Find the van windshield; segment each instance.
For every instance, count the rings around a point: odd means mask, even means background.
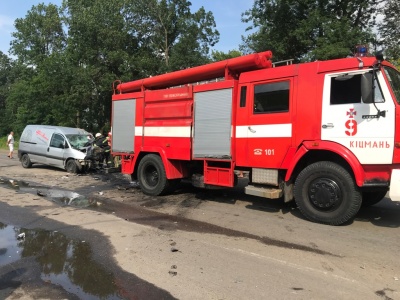
[[[91,134],[81,135],[83,134],[70,134],[66,136],[71,145],[71,147],[79,149],[84,147],[87,146],[88,141],[89,141],[94,138],[93,137]]]

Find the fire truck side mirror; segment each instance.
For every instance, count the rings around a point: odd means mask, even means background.
[[[373,103],[374,99],[373,95],[374,95],[372,84],[373,84],[373,74],[369,73],[366,73],[362,75],[361,80],[361,94],[363,103]]]

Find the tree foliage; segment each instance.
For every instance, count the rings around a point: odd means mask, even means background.
[[[400,2],[396,0],[388,0],[382,10],[383,20],[379,27],[379,33],[381,37],[381,41],[386,51],[388,58],[400,68],[400,46],[399,42],[400,38],[400,21],[399,17],[400,13]]]
[[[43,4],[40,4],[32,7],[24,19],[16,19],[15,24],[16,31],[12,35],[14,39],[11,44],[11,53],[19,58],[19,60],[27,64],[36,66],[45,60],[50,54],[62,51],[65,45],[65,39],[61,20],[59,15],[57,6],[50,4],[47,6]]]
[[[211,54],[212,61],[216,61],[215,62],[232,58],[238,57],[243,55],[241,51],[237,50],[231,50],[226,53],[225,53],[221,51],[214,50]]]
[[[375,24],[375,19],[378,6],[380,0],[344,0],[340,1],[324,0],[255,0],[252,8],[242,15],[243,22],[253,23],[249,28],[257,30],[245,38],[242,49],[246,51],[257,51],[272,50],[277,60],[293,58],[299,61],[308,61],[344,57],[353,51],[354,45],[373,41],[373,35],[371,29]]]
[[[24,18],[16,19],[10,53],[17,59],[13,60],[0,52],[0,116],[4,116],[0,125],[9,124],[0,127],[3,133],[11,129],[20,133],[25,125],[34,123],[81,127],[93,132],[100,130],[108,130],[110,125],[112,84],[117,79],[127,81],[202,64],[209,61],[209,49],[218,41],[219,37],[213,15],[202,8],[194,12],[190,11],[191,3],[185,0],[63,0],[62,6],[40,4],[31,8]]]
[[[9,93],[10,85],[11,74],[12,70],[11,63],[11,59],[6,55],[2,52],[0,50],[0,118],[3,122],[2,127],[5,127],[7,123],[5,121],[9,119],[8,118],[5,112],[6,105],[6,101]],[[8,132],[12,129],[10,128],[4,128],[4,132]]]
[[[159,73],[195,66],[207,62],[210,48],[218,42],[219,38],[219,32],[215,29],[216,25],[212,13],[207,11],[202,7],[197,11],[193,13],[190,10],[191,3],[186,0],[138,0],[134,1],[129,1],[125,7],[126,18],[128,31],[132,36],[136,37],[141,48],[146,50],[149,55],[145,56],[148,59],[153,57]],[[142,63],[140,67],[146,69]]]
[[[39,4],[31,8],[24,18],[16,19],[10,51],[12,58],[0,52],[0,134],[6,134],[10,129],[20,133],[24,126],[32,123],[82,127],[92,132],[110,129],[112,83],[116,80],[128,81],[231,58],[252,52],[273,51],[275,61],[293,58],[297,61],[310,61],[349,56],[356,44],[370,44],[372,49],[378,41],[385,48],[391,61],[400,66],[399,25],[400,4],[395,0],[254,0],[253,7],[242,14],[242,21],[249,23],[249,34],[243,37],[243,44],[236,50],[225,52],[212,50],[219,40],[219,35],[213,14],[202,7],[195,11],[191,11],[191,1],[185,0],[63,0],[62,6]],[[384,15],[383,21],[375,27],[378,14]]]

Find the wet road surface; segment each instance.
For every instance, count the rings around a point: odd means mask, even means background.
[[[236,191],[202,191],[184,185],[174,195],[163,197],[144,196],[125,179],[104,174],[89,174],[81,178],[58,170],[45,169],[45,173],[55,174],[46,180],[24,173],[14,176],[0,174],[0,187],[8,194],[0,199],[0,282],[0,298],[21,287],[33,294],[33,299],[197,299],[244,299],[246,294],[251,299],[285,298],[291,299],[396,299],[398,292],[399,265],[395,257],[400,250],[398,238],[400,207],[386,199],[381,204],[361,211],[354,222],[340,227],[330,227],[304,221],[296,208],[278,201],[264,202]],[[117,217],[125,222],[118,232],[123,239],[122,249],[132,249],[135,259],[129,258],[123,269],[115,259],[115,247],[122,247],[109,242],[109,235],[62,222],[63,218],[71,218],[71,209],[91,223],[93,218],[104,220],[106,215]],[[12,205],[15,199],[27,194],[29,199],[18,206]],[[125,230],[136,225],[142,226],[137,233],[131,234]],[[157,279],[157,264],[168,278]],[[88,182],[72,189],[65,182],[83,182]],[[146,266],[155,271],[135,268],[135,264]],[[49,202],[49,209],[44,213],[39,213],[45,208],[44,199]],[[262,280],[263,288],[259,284],[251,288],[251,283]],[[28,170],[41,174],[42,168]],[[324,294],[326,287],[331,286],[329,295]],[[213,284],[224,278],[217,287]],[[195,282],[202,292],[196,291]],[[155,256],[155,251],[159,252],[160,257]],[[61,209],[51,208],[54,204]],[[126,269],[142,270],[132,272]],[[25,237],[17,237],[24,232]]]

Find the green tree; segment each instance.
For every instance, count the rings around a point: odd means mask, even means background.
[[[225,53],[221,51],[213,50],[211,54],[212,61],[216,62],[232,58],[238,57],[243,55],[241,51],[237,50],[231,50],[226,53]]]
[[[52,4],[46,5],[40,4],[33,7],[27,14],[25,18],[16,19],[15,24],[16,31],[11,35],[15,38],[11,43],[11,54],[17,56],[20,61],[26,64],[37,66],[53,53],[62,51],[65,46],[65,38],[57,6]]]
[[[13,65],[13,79],[7,99],[5,112],[12,124],[13,129],[19,133],[27,123],[56,124],[60,121],[52,113],[52,109],[59,104],[59,100],[58,96],[61,92],[61,88],[58,84],[61,79],[59,70],[62,70],[63,65],[54,65],[53,61],[58,61],[57,57],[61,56],[65,48],[65,35],[62,28],[62,21],[59,14],[58,7],[52,4],[47,5],[41,4],[33,7],[27,14],[25,18],[17,19],[15,22],[16,31],[12,35],[14,39],[11,44],[10,52],[17,57]]]
[[[385,49],[386,54],[389,60],[396,64],[399,69],[400,65],[400,46],[399,42],[400,38],[400,21],[399,17],[400,13],[400,5],[399,1],[393,0],[387,0],[385,5],[382,10],[383,20],[379,25],[379,32],[381,37],[382,43]]]
[[[128,81],[163,73],[167,71],[181,69],[205,63],[210,60],[209,50],[218,40],[220,34],[216,31],[213,15],[202,8],[192,14],[190,10],[191,3],[186,0],[64,0],[60,8],[52,4],[33,6],[24,19],[16,19],[11,50],[16,59],[11,65],[10,74],[5,77],[6,71],[6,58],[0,55],[0,81],[7,77],[8,86],[2,85],[0,89],[0,112],[11,121],[10,125],[15,131],[20,130],[28,123],[50,124],[85,128],[92,132],[108,129],[111,117],[111,105],[112,83],[116,80]]]
[[[219,39],[219,33],[215,28],[216,26],[212,12],[206,12],[203,7],[193,13],[190,10],[191,3],[186,0],[139,0],[135,1],[130,1],[126,8],[127,26],[130,32],[133,36],[137,37],[141,47],[143,47],[156,62],[150,65],[159,67],[148,75],[190,67],[202,64],[209,61],[209,49],[217,43]],[[162,66],[158,63],[162,61]]]
[[[11,60],[7,55],[0,51],[0,136],[4,135],[12,129],[8,127],[11,125],[7,123],[8,119],[6,113],[6,100],[8,96],[10,87],[11,71],[12,71]]]
[[[67,48],[65,52],[65,61],[69,68],[68,73],[71,81],[64,93],[63,97],[66,103],[75,109],[73,115],[75,119],[75,126],[85,128],[93,132],[102,129],[103,125],[110,122],[111,116],[111,86],[113,81],[118,78],[124,78],[132,70],[131,61],[138,51],[138,43],[136,38],[128,34],[123,13],[122,14],[126,0],[94,0],[90,1],[76,0],[63,1],[63,17],[68,29]]]
[[[292,58],[298,61],[307,61],[344,57],[351,53],[356,44],[372,42],[373,38],[372,29],[375,22],[379,0],[346,0],[340,1],[320,0],[316,1],[308,0],[255,0],[253,7],[242,15],[242,21],[253,23],[248,29],[257,30],[243,39],[245,44],[240,47],[246,52],[272,50],[276,60],[282,60]]]

